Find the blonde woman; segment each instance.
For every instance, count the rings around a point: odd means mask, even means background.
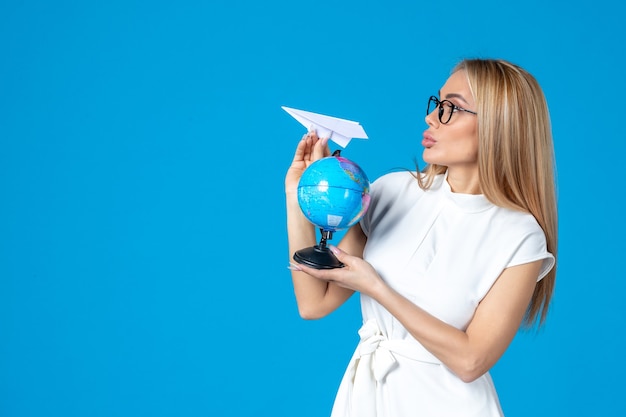
[[[292,263],[292,278],[300,315],[307,320],[327,316],[356,292],[360,293],[363,319],[359,343],[339,387],[332,413],[333,417],[475,416],[486,417],[503,415],[489,371],[506,350],[521,325],[544,324],[555,282],[557,243],[557,217],[552,136],[546,99],[535,78],[519,66],[503,60],[470,59],[459,62],[437,95],[429,98],[423,142],[423,159],[428,165],[420,172],[392,172],[372,182],[370,208],[360,223],[349,229],[337,247],[330,247],[345,267],[319,270]],[[299,209],[296,192],[298,179],[309,164],[329,154],[328,142],[310,131],[299,143],[285,181],[290,258],[299,249],[316,245],[315,227],[306,220]]]

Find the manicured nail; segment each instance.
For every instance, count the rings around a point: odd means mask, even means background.
[[[290,262],[290,264],[287,268],[294,271],[302,271],[302,270],[299,265],[298,265],[294,263]]]
[[[341,251],[336,247],[332,245],[329,245],[329,248],[333,254],[337,255],[341,253]]]

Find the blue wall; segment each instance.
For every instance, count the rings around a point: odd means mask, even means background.
[[[442,86],[451,67],[462,57],[502,57],[523,65],[540,80],[550,103],[557,154],[560,216],[560,266],[552,312],[542,332],[520,334],[492,372],[507,416],[602,416],[626,414],[621,377],[625,372],[621,331],[625,321],[623,244],[617,243],[626,231],[620,203],[625,145],[624,13],[617,1],[550,6],[548,2],[436,2],[314,1],[159,1],[51,2],[26,0],[0,3],[0,416],[286,416],[327,416],[340,378],[355,345],[360,318],[356,296],[329,318],[309,323],[298,318],[290,282],[284,219],[283,179],[296,143],[305,130],[279,107],[284,105],[361,121],[371,140],[352,142],[343,154],[358,162],[372,179],[396,167],[410,167],[420,155],[426,100]]]

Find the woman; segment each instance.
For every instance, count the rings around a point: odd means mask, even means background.
[[[437,97],[430,97],[423,140],[425,168],[421,173],[395,172],[383,176],[371,184],[371,205],[360,223],[350,228],[333,252],[346,267],[323,271],[292,263],[292,277],[300,315],[306,319],[320,318],[332,312],[356,292],[360,293],[364,326],[359,331],[361,339],[341,383],[332,412],[332,417],[402,416],[503,416],[494,386],[488,372],[505,351],[521,325],[543,324],[554,288],[557,241],[557,221],[552,137],[547,105],[540,86],[530,74],[518,66],[502,60],[474,59],[462,61],[456,66]],[[292,257],[296,250],[316,245],[316,228],[306,220],[298,206],[296,191],[299,177],[310,163],[329,154],[328,142],[310,131],[299,143],[286,178],[289,251]]]

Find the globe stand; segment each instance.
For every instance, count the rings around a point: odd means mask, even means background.
[[[295,252],[293,259],[300,263],[316,269],[329,269],[340,268],[345,265],[339,261],[327,246],[327,241],[332,239],[333,232],[321,229],[320,228],[322,234],[319,245],[302,249]]]

